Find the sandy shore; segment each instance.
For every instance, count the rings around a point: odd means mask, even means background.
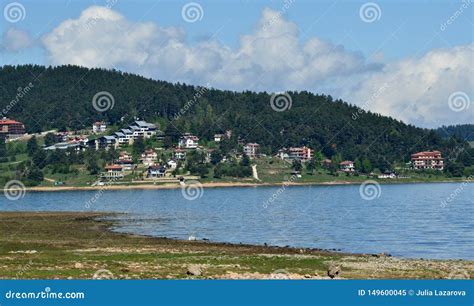
[[[68,191],[107,190],[128,190],[137,189],[148,190],[171,189],[179,189],[183,186],[176,182],[177,183],[149,184],[133,184],[113,185],[91,186],[45,186],[27,187],[25,191],[40,192]],[[223,182],[201,183],[199,187],[206,188],[219,188],[242,187],[269,187],[274,186],[278,187],[285,186],[320,186],[353,185],[359,185],[363,183],[360,181],[347,181],[341,180],[339,181],[313,182],[298,182],[262,183],[229,182]],[[429,183],[461,183],[467,181],[459,180],[453,180],[433,181],[429,182],[425,181],[393,181],[376,181],[380,184],[406,184]],[[0,191],[4,191],[7,189],[0,189]]]

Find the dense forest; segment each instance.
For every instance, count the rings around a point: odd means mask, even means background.
[[[248,142],[259,142],[263,153],[271,154],[283,147],[306,145],[322,153],[329,158],[337,153],[344,159],[368,159],[382,170],[395,162],[401,163],[409,161],[411,153],[427,150],[440,150],[448,160],[455,160],[468,145],[458,134],[453,133],[453,137],[446,138],[434,130],[422,129],[395,119],[367,111],[327,95],[320,95],[305,91],[288,93],[291,97],[291,109],[276,112],[270,105],[271,93],[261,92],[236,92],[158,81],[114,70],[90,69],[74,66],[47,67],[35,65],[5,66],[0,68],[0,82],[1,86],[0,105],[3,115],[23,122],[30,133],[52,129],[73,130],[89,127],[94,121],[104,120],[110,123],[124,126],[137,117],[160,124],[161,129],[174,141],[184,132],[190,132],[204,140],[211,140],[214,134],[232,129],[234,137],[240,137]],[[114,98],[113,107],[102,113],[93,107],[92,100],[95,94],[102,91],[108,91]]]
[[[474,124],[460,124],[462,125],[457,125],[443,126],[437,129],[437,131],[442,137],[447,138],[454,136],[467,141],[474,141]]]

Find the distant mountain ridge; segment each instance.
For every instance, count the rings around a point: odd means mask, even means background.
[[[462,142],[442,138],[436,131],[416,127],[392,118],[369,112],[327,95],[317,95],[306,91],[298,92],[288,92],[289,100],[274,100],[272,106],[270,92],[233,92],[154,80],[113,70],[91,69],[75,66],[46,67],[37,65],[5,66],[0,68],[0,110],[9,109],[4,115],[23,122],[31,133],[58,127],[62,130],[88,128],[97,120],[104,120],[110,123],[124,126],[136,117],[160,124],[161,128],[175,141],[179,134],[190,132],[205,140],[212,141],[214,133],[221,133],[228,129],[232,129],[234,137],[238,136],[248,142],[259,142],[264,153],[273,154],[280,148],[305,145],[322,152],[328,157],[338,154],[345,159],[367,158],[382,168],[396,162],[406,162],[413,152],[438,149],[447,157],[456,152],[456,147],[467,145]],[[113,98],[113,106],[104,111],[98,111],[91,101],[98,92],[108,92]],[[28,92],[18,95],[28,87]]]
[[[447,138],[454,136],[467,141],[474,141],[474,124],[460,124],[462,125],[457,125],[443,126],[441,127],[436,130],[442,137]]]

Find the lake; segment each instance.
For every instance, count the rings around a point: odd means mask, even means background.
[[[206,188],[198,191],[198,199],[187,200],[180,189],[160,190],[71,191],[57,192],[27,192],[23,198],[13,201],[0,195],[0,211],[102,211],[128,213],[117,217],[116,231],[182,239],[207,239],[218,242],[242,243],[331,249],[359,253],[389,253],[395,256],[415,258],[464,259],[474,259],[474,207],[474,184],[455,183],[407,184],[381,185],[374,195],[361,194],[359,185],[267,187]]]

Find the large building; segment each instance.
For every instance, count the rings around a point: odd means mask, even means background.
[[[260,147],[260,145],[256,143],[248,143],[244,146],[243,147],[243,152],[250,158],[256,158],[258,155]]]
[[[106,179],[120,179],[124,177],[123,167],[119,165],[113,164],[111,165],[107,165],[105,168],[105,172],[102,172],[101,174],[101,178]]]
[[[149,123],[145,121],[141,121],[139,120],[132,123],[129,127],[129,128],[132,132],[133,138],[136,139],[142,137],[146,139],[150,138],[155,135],[156,135],[157,131],[157,128],[155,124]]]
[[[305,146],[301,147],[294,147],[287,149],[286,148],[279,150],[278,155],[281,159],[290,159],[294,160],[295,159],[303,161],[307,161],[311,159],[312,159],[313,155],[311,149]]]
[[[23,124],[23,123],[13,120],[5,118],[4,119],[0,119],[0,138],[11,139],[17,138],[24,135],[25,133],[25,128]]]
[[[423,152],[419,152],[411,155],[411,160],[413,168],[417,170],[423,170],[427,169],[438,170],[444,170],[444,161],[441,155],[441,151],[425,151]]]

